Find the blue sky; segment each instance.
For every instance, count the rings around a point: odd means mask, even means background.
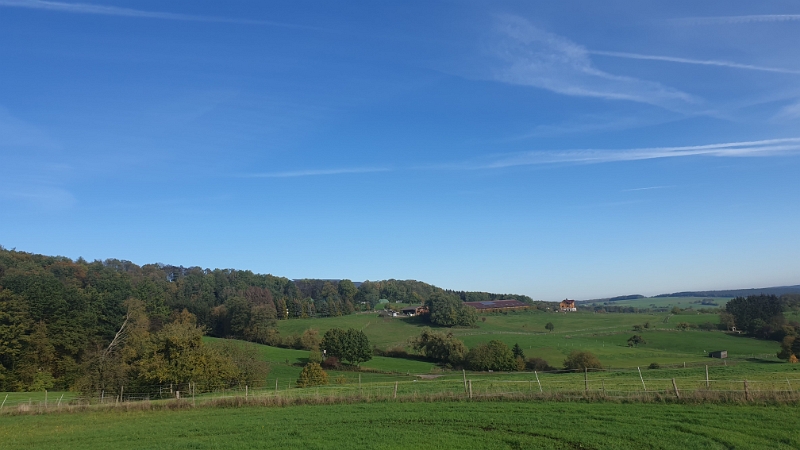
[[[800,4],[790,1],[643,2],[639,1],[491,2],[394,2],[122,1],[87,3],[27,0],[0,0],[0,244],[8,248],[63,256],[247,269],[294,278],[417,279],[447,288],[521,293],[548,300],[701,289],[742,288],[799,283],[800,232]]]

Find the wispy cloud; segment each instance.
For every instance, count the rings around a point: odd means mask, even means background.
[[[633,192],[642,191],[655,190],[671,188],[676,187],[671,185],[669,186],[653,186],[637,188],[625,189],[620,192]]]
[[[800,153],[800,138],[786,138],[766,140],[690,146],[641,148],[618,150],[600,150],[594,149],[555,151],[540,151],[524,152],[498,156],[488,161],[468,163],[449,167],[464,169],[496,169],[519,166],[566,163],[579,164],[588,164],[668,158],[696,156],[735,157],[747,157],[768,156],[795,153]]]
[[[796,119],[800,118],[800,101],[786,106],[781,109],[775,117],[777,119]]]
[[[673,20],[673,22],[688,25],[730,24],[758,23],[759,22],[777,22],[800,21],[800,14],[773,14],[771,15],[753,15],[731,16],[694,17],[681,18]]]
[[[13,148],[39,148],[52,149],[61,147],[58,143],[48,136],[46,132],[31,124],[14,116],[5,108],[0,105],[0,148],[6,147]]]
[[[596,55],[630,59],[661,61],[688,64],[714,66],[749,70],[791,74],[800,74],[800,70],[760,66],[733,62],[721,60],[702,60],[676,57],[653,55],[648,55],[633,53],[607,51],[589,50],[588,53]]]
[[[214,17],[176,13],[149,11],[128,8],[82,3],[71,3],[40,0],[0,0],[0,7],[14,7],[62,12],[81,14],[88,14],[166,20],[224,23],[247,25],[256,25],[315,30],[323,30],[320,28],[302,25],[270,21],[250,19]]]
[[[693,96],[655,82],[607,73],[593,66],[587,49],[561,36],[539,29],[526,20],[516,16],[502,15],[497,17],[496,31],[500,37],[494,49],[496,57],[503,61],[503,66],[494,72],[494,80],[514,84],[532,86],[567,95],[631,101],[651,104],[674,110],[684,110],[699,102]]]
[[[381,172],[387,172],[391,170],[387,168],[368,168],[350,168],[328,169],[306,170],[279,172],[257,173],[240,175],[244,178],[282,178],[301,177],[316,176],[330,175],[353,174],[372,173]]]
[[[37,209],[45,211],[58,211],[68,209],[74,206],[78,202],[73,194],[65,189],[56,187],[44,186],[0,186],[0,204],[5,201],[22,204]]]

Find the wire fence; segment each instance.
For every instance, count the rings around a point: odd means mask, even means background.
[[[537,372],[452,372],[441,375],[422,375],[396,376],[393,381],[376,381],[362,382],[360,373],[358,379],[339,377],[322,386],[298,388],[294,380],[270,379],[233,386],[225,385],[199,387],[192,382],[117,388],[86,394],[71,392],[20,392],[0,394],[0,413],[41,413],[54,411],[110,407],[140,403],[168,405],[179,401],[184,406],[224,403],[283,404],[287,402],[321,402],[390,400],[523,398],[536,399],[563,398],[647,399],[660,398],[753,401],[766,399],[797,402],[800,398],[800,373],[792,371],[749,371],[745,374],[730,365],[695,365],[659,369],[631,369]]]

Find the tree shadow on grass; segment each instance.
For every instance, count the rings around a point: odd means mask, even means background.
[[[758,358],[746,358],[746,361],[754,363],[765,364],[785,364],[785,361],[781,361],[769,360]]]

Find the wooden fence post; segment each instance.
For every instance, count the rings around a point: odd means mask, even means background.
[[[676,382],[675,378],[672,378],[672,383],[674,388],[675,394],[678,399],[680,399],[680,396],[678,388]]]
[[[585,389],[585,393],[588,393],[588,368],[585,367],[584,370],[584,375]]]
[[[640,367],[637,367],[638,373],[639,371],[640,379],[641,381],[645,392],[647,391],[646,386],[641,373]]]
[[[469,398],[472,399],[473,397],[472,384],[472,380],[468,380]]]
[[[124,402],[124,396],[123,398],[124,392],[124,385],[121,385],[120,394],[120,402]]]
[[[464,384],[465,392],[467,391],[467,381],[465,373],[465,369],[462,369],[463,380]]]
[[[744,387],[745,397],[748,402],[750,399],[749,388],[747,380],[745,378],[744,383]]]
[[[393,398],[395,399],[397,398],[398,382],[396,381],[394,389]]]
[[[544,392],[543,391],[538,375],[537,371],[535,371],[536,380],[540,390],[540,393]]]
[[[2,403],[1,405],[0,403],[0,411],[2,411],[2,407],[3,408],[6,401],[8,397],[8,394],[6,394],[6,395]]]
[[[706,387],[709,388],[710,386],[708,370],[708,365],[705,366],[706,382]]]
[[[793,392],[793,390],[790,382],[788,378],[786,378],[787,383],[789,387],[789,391],[792,392]]]

